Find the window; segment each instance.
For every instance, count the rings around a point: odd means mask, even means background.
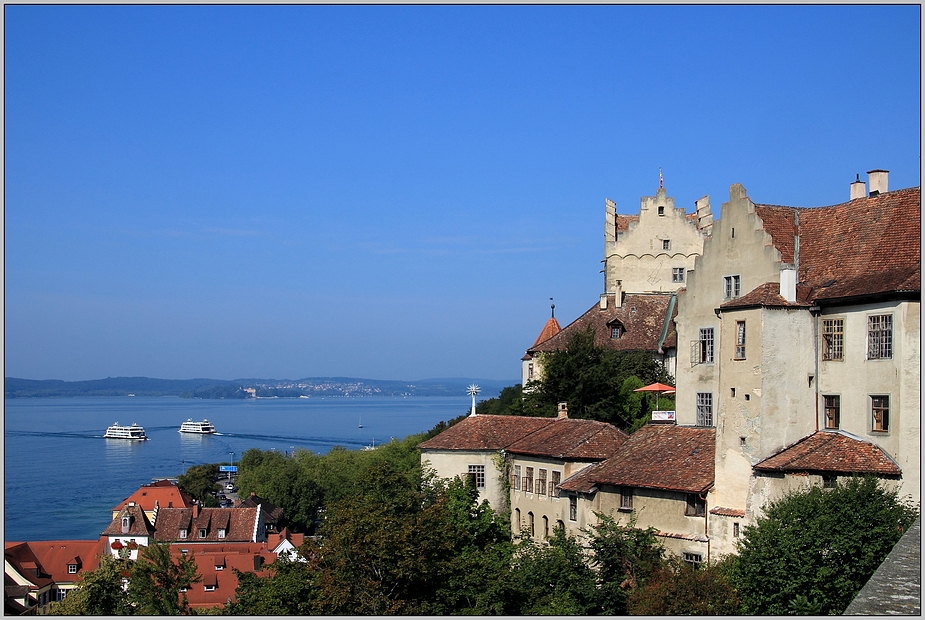
[[[219,528],[218,531],[218,538],[225,538],[226,530],[223,528]]]
[[[620,492],[620,506],[619,510],[624,511],[629,511],[633,510],[633,493],[632,488],[628,487],[621,487]]]
[[[536,490],[537,494],[545,495],[547,491],[547,470],[543,468],[539,468],[538,477],[536,484]]]
[[[577,496],[573,495],[569,497],[569,519],[572,521],[577,521]]]
[[[868,317],[868,359],[890,359],[892,356],[892,315],[876,315]]]
[[[734,522],[733,525],[733,537],[739,537],[740,535],[740,526],[739,522]]]
[[[188,591],[188,588],[184,586],[179,588],[179,592],[183,593]]]
[[[544,515],[542,518],[543,520],[543,528],[544,532],[543,535],[544,539],[549,537],[549,522],[548,517]]]
[[[692,342],[691,353],[691,361],[692,365],[704,363],[712,364],[714,361],[714,328],[699,328],[699,340]]]
[[[528,363],[528,379],[532,379],[534,376],[534,365],[532,362]]]
[[[556,527],[564,531],[565,527],[565,525],[563,521],[561,520],[557,520],[556,525]]]
[[[666,239],[662,241],[662,249],[665,250],[670,250],[671,248],[671,241],[667,239]]]
[[[706,500],[702,498],[696,493],[687,494],[687,498],[685,514],[687,516],[706,516]]]
[[[513,478],[514,486],[514,490],[521,490],[521,465],[514,465],[514,474]]]
[[[740,275],[724,276],[724,298],[728,299],[732,298],[736,298],[740,296]]]
[[[76,564],[68,564],[67,566],[68,574],[76,574],[77,572],[77,568],[78,568]]]
[[[179,530],[179,538],[183,539],[187,538],[188,533],[187,529],[184,528]]]
[[[523,485],[525,491],[529,492],[533,492],[534,488],[533,486],[534,474],[534,467],[526,467],[526,474],[524,478]]]
[[[480,489],[485,489],[485,465],[468,465],[468,474],[474,477],[475,486]]]
[[[684,283],[684,270],[683,266],[678,268],[672,268],[672,282],[677,283]]]
[[[620,326],[611,326],[611,331],[610,335],[611,339],[619,339],[621,335],[621,330]]]
[[[713,410],[712,393],[704,393],[698,392],[696,396],[697,418],[697,426],[713,426]]]
[[[823,484],[823,488],[836,488],[836,475],[823,475],[822,478]]]
[[[215,585],[205,585],[204,587],[204,591],[209,592],[215,591],[216,587]]]
[[[528,514],[528,519],[529,533],[531,538],[535,538],[535,519],[534,514],[531,510]]]
[[[557,470],[551,471],[552,479],[550,485],[549,492],[550,496],[555,496],[559,485],[561,482],[561,472]]]
[[[702,558],[702,554],[696,553],[686,552],[682,552],[682,559],[685,563],[689,564],[695,568],[699,568],[703,561]]]
[[[199,538],[206,538],[207,534],[207,530],[204,528],[200,528],[198,531]]]
[[[665,207],[663,206],[658,206],[658,207],[657,211],[659,216],[664,216],[665,210],[664,212]]]
[[[745,321],[736,321],[736,336],[735,359],[741,360],[745,358],[745,338],[746,334],[745,329]]]
[[[522,527],[521,516],[521,512],[519,508],[515,508],[515,518],[513,523],[514,527],[518,533],[521,532]]]
[[[838,429],[840,422],[840,396],[836,395],[823,395],[824,402],[825,424],[825,429]]]
[[[872,422],[872,431],[885,432],[889,430],[889,396],[885,395],[879,395],[877,396],[871,396]]]
[[[823,344],[822,359],[826,361],[843,360],[844,319],[823,319],[822,332]]]

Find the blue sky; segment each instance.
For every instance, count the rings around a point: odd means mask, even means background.
[[[613,198],[620,213],[637,213],[641,195],[654,195],[662,167],[667,193],[690,211],[696,199],[708,193],[716,212],[734,183],[743,183],[755,202],[811,207],[845,202],[855,175],[877,167],[890,170],[890,189],[920,185],[920,10],[918,6],[117,6],[5,6],[5,376],[75,380],[120,376],[191,378],[346,376],[404,380],[460,376],[518,380],[521,357],[548,319],[550,296],[563,326],[593,305],[602,290],[604,199]]]

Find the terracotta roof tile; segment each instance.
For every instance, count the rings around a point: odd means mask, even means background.
[[[28,543],[13,543],[7,542],[5,545],[5,561],[12,565],[21,575],[34,585],[36,589],[40,589],[51,583],[53,579],[49,573],[42,565],[40,561],[30,547]]]
[[[52,577],[56,582],[63,583],[75,581],[80,573],[92,571],[99,567],[99,557],[107,552],[106,539],[102,538],[95,540],[32,541],[28,544],[43,567]],[[78,574],[68,573],[68,566],[76,564]]]
[[[434,437],[420,444],[419,449],[450,450],[498,450],[506,448],[517,440],[554,422],[553,418],[546,418],[500,415],[477,415],[468,417]]]
[[[571,477],[560,486],[565,490],[578,490],[599,484],[660,489],[702,493],[712,487],[714,478],[715,428],[677,426],[665,424],[649,424],[633,433],[616,454],[595,468],[588,468]]]
[[[144,537],[149,536],[154,532],[154,528],[148,519],[142,507],[136,504],[124,506],[106,529],[102,532],[101,536],[129,536]],[[122,516],[130,516],[129,532],[123,534],[122,529],[121,522]]]
[[[710,514],[716,514],[714,515],[733,517],[737,517],[741,518],[745,516],[745,511],[743,510],[723,507],[717,507],[710,510]]]
[[[258,508],[201,508],[200,516],[193,518],[193,509],[179,508],[160,508],[156,522],[155,540],[180,543],[195,542],[222,543],[251,542],[253,538]],[[187,529],[187,538],[183,540],[180,536],[180,529]],[[206,535],[203,539],[199,537],[199,528],[206,529]],[[225,538],[219,538],[218,531],[225,528]]]
[[[800,238],[798,281],[811,288],[810,299],[815,301],[832,300],[895,292],[920,292],[921,234],[921,220],[920,187],[914,187],[863,198],[828,207],[803,208],[768,205],[755,205],[756,213],[761,219],[765,230],[770,234],[783,262],[793,263],[795,250],[794,235],[798,233]]]
[[[822,430],[806,437],[755,465],[754,469],[759,471],[800,472],[816,471],[838,473],[868,473],[884,475],[900,475],[901,470],[894,460],[877,445],[842,431]]]
[[[264,576],[270,573],[265,567],[277,558],[264,543],[240,543],[231,545],[219,544],[179,544],[171,546],[171,553],[178,558],[184,548],[187,552],[186,556],[195,561],[199,573],[202,577],[202,581],[195,584],[185,593],[191,608],[223,607],[229,600],[236,601],[235,591],[238,585],[238,580],[234,570]],[[215,587],[209,591],[204,590],[206,586]]]
[[[553,317],[551,317],[546,324],[534,343],[533,347],[534,347],[555,335],[561,331],[561,328],[557,320]]]
[[[759,286],[747,294],[724,303],[719,307],[722,309],[737,309],[753,307],[807,307],[812,304],[803,301],[787,302],[780,294],[780,284],[775,282],[769,282]]]
[[[595,345],[616,350],[639,351],[657,351],[659,342],[672,294],[625,294],[621,308],[615,307],[615,296],[608,296],[608,309],[601,311],[598,303],[554,336],[528,350],[528,354],[543,351],[553,351],[565,349],[572,335],[589,327],[595,328]],[[677,339],[672,322],[671,328],[664,346],[672,346]],[[611,327],[620,325],[623,329],[619,338],[611,338]]]
[[[149,512],[154,510],[156,501],[160,507],[191,507],[193,503],[193,498],[180,490],[178,486],[169,480],[160,480],[150,484],[142,486],[128,497],[113,508],[113,512],[121,510],[128,503],[133,502]]]
[[[639,222],[639,215],[621,215],[617,214],[615,218],[616,232],[628,231],[631,225]]]
[[[603,460],[613,455],[628,438],[626,433],[607,423],[591,420],[563,418],[552,420],[552,424],[540,429],[509,445],[506,450],[511,453],[567,459],[586,460]]]

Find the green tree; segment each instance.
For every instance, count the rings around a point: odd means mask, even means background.
[[[593,565],[597,572],[599,605],[603,614],[612,615],[625,615],[627,611],[627,599],[636,589],[645,585],[647,580],[661,571],[664,565],[664,549],[656,537],[654,528],[640,529],[635,527],[635,517],[626,526],[620,525],[609,515],[595,513],[599,521],[598,525],[590,527],[587,532],[590,538],[589,545],[593,553]]]
[[[666,383],[672,381],[664,368],[651,353],[640,351],[617,351],[595,345],[593,327],[572,335],[565,349],[540,354],[543,371],[541,380],[530,383],[523,399],[523,414],[550,417],[555,415],[558,402],[568,401],[569,417],[598,420],[611,423],[625,430],[632,429],[640,419],[644,419],[651,409],[640,404],[649,402],[635,397],[629,401],[623,389],[625,380],[635,376],[642,385],[657,381]]]
[[[82,573],[74,589],[70,591],[64,600],[50,606],[49,613],[53,615],[99,615],[103,616],[132,615],[134,610],[123,587],[123,573],[129,574],[130,560],[114,558],[107,553],[100,558],[100,566],[95,570]]]
[[[734,587],[722,569],[717,565],[704,566],[696,569],[675,556],[669,559],[664,566],[649,578],[645,585],[633,591],[627,599],[627,610],[630,615],[664,616],[669,615],[738,615],[740,611],[740,602]]]
[[[477,414],[492,415],[523,415],[522,387],[520,383],[515,385],[503,388],[498,397],[486,399],[477,403],[476,408]]]
[[[146,547],[142,547],[138,558],[132,565],[128,591],[129,597],[142,615],[177,615],[189,613],[187,595],[181,591],[202,580],[194,561],[182,553],[174,562],[169,543],[153,541]]]
[[[219,474],[219,464],[201,464],[189,467],[186,472],[178,477],[178,488],[206,505],[217,505],[212,494],[220,489],[219,485],[214,480]]]
[[[514,613],[525,615],[586,615],[598,613],[596,582],[596,576],[588,564],[583,549],[574,537],[567,536],[562,528],[556,528],[544,544],[527,539],[521,540],[515,552],[511,571],[514,583],[512,595],[518,608]]]
[[[738,556],[732,561],[731,576],[742,600],[742,613],[779,615],[799,613],[841,614],[867,581],[917,515],[917,509],[899,499],[896,492],[884,489],[874,477],[855,478],[839,483],[832,490],[816,486],[804,491],[792,493],[770,504],[755,525],[745,527],[737,546]]]
[[[234,602],[226,606],[226,612],[230,615],[270,616],[275,615],[308,615],[312,612],[316,586],[313,573],[306,562],[291,560],[284,554],[266,568],[270,570],[270,575],[262,576],[233,569],[239,581]]]

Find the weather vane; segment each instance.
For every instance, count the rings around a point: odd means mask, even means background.
[[[475,384],[468,385],[467,393],[471,396],[472,400],[472,406],[470,415],[475,416],[476,414],[476,397],[480,390],[479,386]]]

